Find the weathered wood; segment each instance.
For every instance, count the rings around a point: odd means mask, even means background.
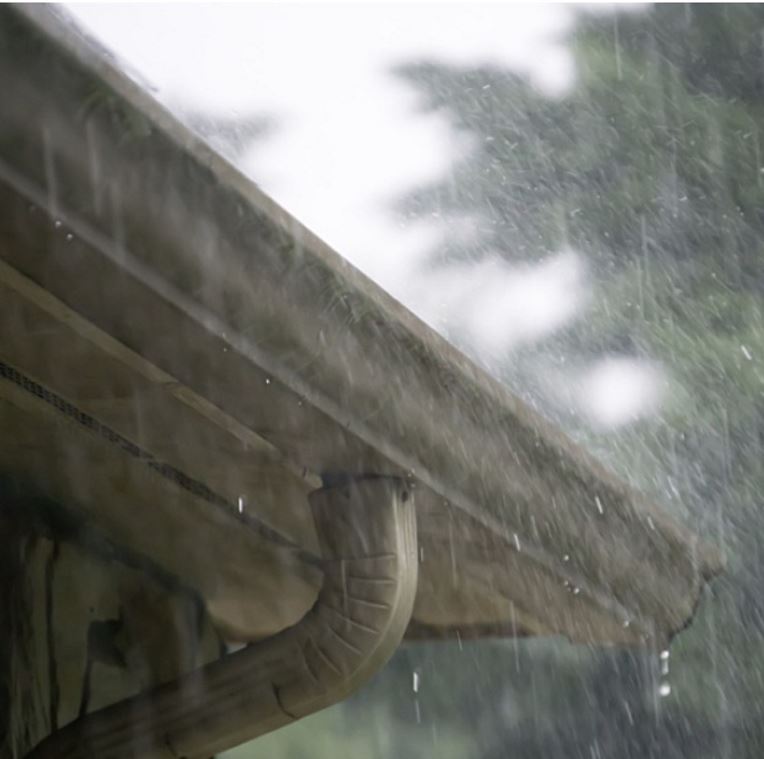
[[[414,498],[404,482],[383,478],[369,478],[311,493],[311,505],[325,563],[324,581],[317,602],[297,625],[162,686],[78,720],[44,740],[29,756],[33,759],[203,759],[288,724],[344,699],[381,668],[397,647],[410,620],[417,586],[418,562]]]
[[[160,569],[118,546],[55,504],[19,498],[8,483],[0,484],[0,531],[3,541],[0,582],[5,604],[0,633],[0,664],[3,689],[0,740],[0,756],[4,759],[21,759],[45,737],[81,716],[166,682],[220,657],[224,649],[199,596]]]

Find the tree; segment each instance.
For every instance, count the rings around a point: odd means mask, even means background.
[[[581,15],[570,40],[579,73],[576,88],[562,99],[546,98],[518,76],[495,68],[470,69],[429,63],[404,65],[398,73],[422,94],[423,109],[442,112],[473,147],[445,180],[423,188],[404,199],[398,211],[410,218],[439,216],[445,226],[470,216],[479,232],[468,244],[459,237],[432,257],[433,269],[498,255],[511,263],[538,263],[568,244],[590,261],[595,298],[580,318],[548,339],[508,354],[500,370],[503,377],[562,423],[625,476],[670,505],[702,534],[722,540],[730,562],[726,577],[717,582],[694,627],[679,637],[672,656],[675,696],[656,707],[656,664],[636,652],[601,653],[580,667],[580,691],[567,684],[556,707],[549,704],[495,740],[524,750],[520,756],[758,756],[763,740],[755,705],[764,697],[764,606],[759,591],[764,573],[756,538],[762,521],[758,492],[763,491],[764,385],[764,165],[760,147],[760,126],[764,112],[761,41],[763,6],[660,6],[638,13]],[[597,433],[544,392],[538,375],[555,357],[560,373],[607,355],[643,357],[659,362],[671,373],[673,392],[658,416],[611,434]],[[527,702],[529,683],[507,676],[483,701]],[[560,652],[555,643],[538,646],[531,667],[541,668]],[[490,666],[484,659],[477,676],[486,680]]]
[[[764,743],[757,707],[764,699],[764,602],[759,591],[764,575],[758,537],[764,522],[758,494],[764,491],[764,308],[764,163],[760,143],[764,99],[762,73],[763,6],[661,5],[637,12],[580,13],[568,41],[575,55],[578,82],[563,98],[548,98],[510,71],[419,62],[400,67],[398,74],[421,94],[423,109],[442,113],[473,148],[455,163],[447,180],[423,187],[402,200],[397,211],[410,219],[438,217],[449,234],[430,262],[433,271],[498,257],[507,263],[536,266],[567,245],[589,260],[593,298],[577,319],[544,340],[513,348],[495,368],[500,376],[608,462],[619,474],[654,494],[706,538],[717,539],[727,548],[728,573],[713,585],[692,627],[677,637],[667,661],[651,651],[595,650],[551,640],[418,644],[401,650],[377,680],[348,704],[314,719],[344,742],[326,744],[325,754],[338,755],[337,745],[372,756],[460,755],[494,759],[607,759],[760,757]],[[671,378],[671,392],[657,415],[613,431],[598,431],[546,389],[542,376],[552,370],[568,381],[592,362],[613,354],[660,361]],[[323,750],[312,741],[305,753],[280,734],[252,748],[253,755],[304,756]],[[474,236],[450,234],[465,217],[473,219]],[[470,351],[463,334],[456,330],[450,336]],[[672,686],[671,696],[661,699],[659,684]]]

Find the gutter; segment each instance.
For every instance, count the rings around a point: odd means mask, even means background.
[[[376,474],[416,481],[421,497],[459,512],[459,530],[472,521],[502,541],[502,550],[516,565],[528,591],[518,599],[516,578],[506,584],[538,628],[569,635],[572,626],[551,612],[570,603],[568,588],[576,588],[575,606],[611,619],[619,633],[607,640],[661,646],[691,618],[702,586],[722,568],[722,556],[616,477],[323,244],[118,69],[113,59],[55,9],[11,5],[0,12],[0,85],[9,105],[0,124],[0,259],[92,325],[182,387],[184,398],[201,398],[219,419],[231,419],[264,439],[292,468],[323,478]],[[56,377],[19,367],[56,389]],[[582,633],[585,640],[596,640],[601,625],[590,624]],[[83,116],[82,105],[95,97],[101,105]],[[41,221],[28,223],[30,207]]]
[[[418,576],[416,525],[413,494],[408,484],[392,478],[367,478],[315,491],[309,499],[323,557],[324,582],[315,605],[298,624],[158,688],[80,718],[44,739],[26,759],[204,759],[281,727],[341,701],[358,688],[386,663],[404,636],[413,608]]]

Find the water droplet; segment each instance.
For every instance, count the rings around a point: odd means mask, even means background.
[[[672,690],[670,684],[666,682],[660,684],[659,689],[659,695],[664,698],[670,695]]]
[[[563,559],[564,562],[568,562],[570,561],[570,557],[569,554],[564,554]]]
[[[238,501],[238,509],[239,513],[243,513],[244,505],[244,500],[243,496],[239,496]]]
[[[270,378],[266,378],[265,380],[265,384],[267,385],[271,384],[271,380]]]
[[[521,546],[519,538],[517,533],[513,533],[513,535],[515,546],[517,551],[521,551]]]
[[[595,496],[595,501],[598,511],[601,515],[604,514],[604,509],[600,499],[599,496]]]
[[[669,674],[669,650],[663,650],[660,654],[660,665],[661,675],[665,677]]]
[[[741,345],[741,350],[743,354],[748,361],[752,361],[752,355],[748,349],[745,345]]]
[[[414,670],[412,674],[412,688],[414,693],[418,693],[420,684],[420,676],[418,671]]]
[[[631,624],[629,620],[624,620],[623,625],[624,628],[628,628],[630,625]]]
[[[74,237],[75,236],[71,233],[67,233],[69,234],[66,234],[65,239],[68,243],[69,242],[73,241]]]
[[[61,220],[56,219],[54,222],[54,226],[55,228],[59,228],[63,225],[62,224]]]
[[[578,595],[580,592],[580,588],[578,587],[574,587],[573,589],[573,593],[574,595]]]

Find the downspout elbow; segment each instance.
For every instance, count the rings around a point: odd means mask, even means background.
[[[310,501],[324,560],[324,581],[315,605],[297,625],[149,692],[85,716],[47,737],[28,757],[32,759],[202,759],[276,729],[343,700],[383,666],[400,643],[412,613],[417,584],[418,561],[415,512],[411,490],[404,482],[390,478],[368,478],[311,493]]]

